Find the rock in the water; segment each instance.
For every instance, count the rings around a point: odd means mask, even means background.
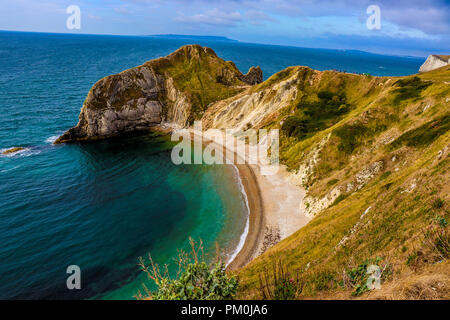
[[[6,155],[14,153],[25,149],[26,148],[20,147],[15,147],[8,149],[1,153],[4,155]]]

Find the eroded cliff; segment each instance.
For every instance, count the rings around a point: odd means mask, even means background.
[[[419,70],[420,73],[431,71],[445,66],[449,64],[450,62],[450,55],[429,55],[426,60],[422,65]]]
[[[182,127],[186,127],[194,120],[200,118],[211,103],[233,96],[251,85],[262,82],[262,70],[258,67],[252,67],[246,75],[242,74],[232,62],[225,61],[217,56],[212,49],[194,45],[189,45],[181,48],[169,55],[146,63],[142,65],[99,80],[90,90],[81,110],[78,124],[58,138],[55,143],[100,139],[123,133],[144,129],[167,122]]]

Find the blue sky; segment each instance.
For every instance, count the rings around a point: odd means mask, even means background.
[[[387,54],[425,56],[431,53],[450,53],[450,0],[392,0],[388,1],[344,0],[213,0],[90,0],[2,0],[0,4],[0,30],[131,35],[168,34],[218,35],[246,42],[342,49],[355,49]],[[66,26],[67,15],[66,8],[71,5],[78,5],[81,10],[81,30],[69,30]],[[369,5],[379,5],[381,12],[381,28],[377,30],[369,30],[366,25],[366,21],[369,16],[366,12]]]

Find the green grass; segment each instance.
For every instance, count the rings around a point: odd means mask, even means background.
[[[337,179],[332,179],[327,182],[327,187],[330,187],[336,184],[339,180]]]
[[[345,94],[341,92],[339,93],[334,93],[326,90],[322,90],[317,93],[318,100],[314,101],[308,101],[306,97],[297,105],[295,115],[288,117],[284,122],[281,128],[283,133],[290,137],[294,137],[299,140],[303,139],[307,136],[331,126],[339,121],[340,117],[349,112],[351,106],[347,103]]]
[[[429,82],[422,81],[419,77],[415,76],[410,78],[401,79],[393,84],[399,87],[393,91],[395,93],[394,104],[398,104],[405,100],[411,99],[415,99],[419,98],[422,91],[432,84]]]
[[[414,129],[408,131],[403,134],[387,146],[389,150],[394,150],[404,145],[411,147],[419,148],[428,146],[443,134],[450,130],[450,114],[445,114],[426,123]]]
[[[433,226],[446,230],[448,193],[446,189],[449,157],[437,161],[437,153],[447,145],[445,138],[450,130],[446,99],[450,96],[448,86],[440,82],[426,81],[412,77],[401,78],[391,82],[384,79],[345,75],[325,71],[321,76],[321,80],[308,87],[308,77],[299,88],[299,100],[285,109],[273,123],[283,120],[280,149],[281,162],[296,170],[301,163],[309,158],[320,142],[326,141],[320,151],[311,178],[307,180],[308,194],[314,197],[324,197],[337,182],[353,181],[356,174],[375,161],[382,160],[386,166],[385,172],[380,174],[359,190],[341,194],[332,205],[318,213],[308,224],[286,239],[280,242],[239,272],[242,285],[240,297],[251,298],[257,294],[257,279],[263,267],[280,258],[293,270],[301,270],[300,281],[306,285],[299,298],[322,296],[333,297],[336,292],[341,290],[360,295],[367,291],[363,280],[366,258],[379,256],[389,262],[389,272],[401,273],[412,252],[409,248],[426,252],[423,241],[425,229]],[[445,234],[433,239],[434,252],[447,257],[448,238]],[[391,163],[392,152],[402,146],[414,147],[413,149],[396,151],[399,161]],[[340,286],[344,279],[343,270],[347,276],[352,275],[352,285],[344,287]],[[347,104],[348,110],[341,114],[336,113],[338,102]],[[411,185],[412,181],[416,181],[416,186],[412,193],[403,192]],[[426,112],[417,112],[427,104],[432,104]],[[401,135],[391,143],[386,144],[397,132]],[[362,213],[370,206],[371,210],[361,219]],[[342,245],[338,245],[345,236],[347,240]],[[415,263],[412,256],[408,264]]]
[[[233,63],[227,62],[216,56],[214,52],[210,49],[205,51],[202,47],[194,45],[195,46],[185,46],[166,58],[155,60],[149,63],[157,72],[173,79],[176,88],[187,95],[192,105],[192,112],[189,119],[190,124],[196,119],[199,119],[211,103],[228,98],[243,90],[236,87],[247,85],[238,78],[242,75]]]
[[[340,194],[334,201],[332,204],[332,206],[336,205],[348,197],[348,194]]]
[[[276,84],[284,80],[285,80],[294,75],[294,73],[298,71],[298,67],[289,67],[285,69],[274,74],[261,84],[257,85],[252,88],[252,92],[257,92],[269,88],[275,84]]]
[[[382,180],[383,180],[390,176],[392,173],[391,171],[387,171],[385,172],[381,175],[379,179]]]

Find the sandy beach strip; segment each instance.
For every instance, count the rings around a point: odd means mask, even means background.
[[[227,270],[233,270],[238,269],[244,266],[253,259],[256,254],[263,237],[265,224],[264,221],[264,209],[261,194],[257,180],[252,168],[247,164],[236,164],[234,165],[237,169],[247,198],[249,210],[249,229],[242,247],[233,260],[228,263]],[[225,146],[204,138],[190,130],[188,132],[194,141],[200,141],[203,146],[210,146],[215,145],[215,150],[221,150],[221,155],[218,155],[223,158],[225,163],[225,157],[229,155]],[[235,152],[231,160],[234,164],[239,155]]]
[[[235,270],[243,267],[274,244],[292,234],[305,225],[311,220],[304,212],[300,211],[300,205],[306,193],[297,176],[287,171],[285,166],[279,165],[277,172],[272,175],[263,175],[260,164],[236,164],[239,160],[248,159],[249,145],[244,154],[232,153],[233,159],[228,159],[233,162],[238,171],[248,200],[249,210],[249,230],[242,248],[233,260],[228,265],[228,270]],[[215,144],[218,150],[222,150],[222,158],[230,156],[223,144],[203,138],[201,143],[205,146]],[[201,139],[199,135],[189,130],[195,139]]]
[[[271,246],[292,234],[309,222],[310,218],[300,211],[300,205],[305,195],[305,191],[294,174],[288,172],[285,166],[280,165],[276,174],[266,176],[262,174],[260,164],[233,164],[238,171],[248,201],[249,213],[249,229],[242,247],[235,257],[227,266],[227,270],[235,270],[243,267]],[[182,129],[181,131],[195,141],[200,141],[205,146],[215,144],[214,148],[222,151],[220,156],[224,159],[230,155],[225,146],[220,143],[203,138],[191,129]],[[234,152],[232,162],[237,163],[237,159],[249,159],[245,156]],[[163,133],[169,133],[166,127]]]
[[[241,165],[236,165],[248,200],[249,210],[249,229],[243,246],[236,256],[228,265],[227,270],[233,270],[241,268],[251,261],[257,253],[264,236],[265,220],[265,213],[260,189],[256,179],[256,175],[250,165],[245,164]]]

